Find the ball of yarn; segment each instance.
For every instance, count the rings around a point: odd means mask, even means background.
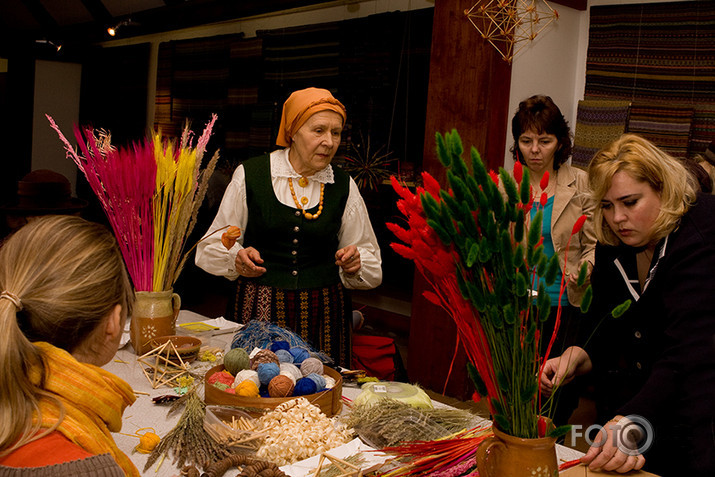
[[[150,453],[160,442],[160,437],[156,434],[152,432],[146,432],[142,435],[140,435],[140,440],[138,445],[135,451],[146,454]]]
[[[305,377],[315,382],[317,391],[320,391],[326,388],[326,382],[322,375],[316,373],[312,373]]]
[[[281,363],[280,366],[281,374],[288,375],[292,376],[294,382],[295,382],[303,377],[301,372],[298,367],[291,363]]]
[[[262,385],[266,385],[274,378],[280,374],[280,368],[278,364],[270,362],[271,363],[263,363],[259,364],[257,370],[259,381]]]
[[[335,387],[336,383],[335,379],[330,376],[324,373],[323,377],[325,380],[325,388],[327,389],[331,389]]]
[[[293,357],[288,350],[282,349],[278,349],[280,350],[275,351],[275,353],[278,358],[280,363],[293,363],[294,359]]]
[[[317,392],[317,388],[316,383],[312,380],[308,378],[302,378],[297,381],[293,392],[294,396],[299,396],[311,394]]]
[[[279,364],[279,360],[275,353],[267,349],[262,349],[257,352],[251,359],[251,369],[256,370],[260,364],[265,363],[272,363]]]
[[[250,359],[246,349],[240,348],[234,348],[227,352],[224,357],[224,368],[234,376],[240,371],[250,367]]]
[[[310,374],[314,373],[322,375],[324,371],[323,363],[319,359],[312,357],[308,357],[300,364],[300,368],[301,372],[304,377]]]
[[[235,394],[239,396],[246,397],[250,397],[252,398],[259,397],[259,389],[257,385],[253,381],[249,380],[245,380],[238,385],[235,389]]]
[[[283,340],[279,340],[272,343],[270,347],[270,351],[276,352],[279,350],[286,350],[286,351],[290,349],[290,345],[287,341]]]
[[[258,388],[260,385],[260,381],[258,377],[258,373],[256,371],[249,369],[245,369],[238,372],[234,380],[233,385],[234,388],[238,386],[242,382],[248,380],[252,381]]]
[[[289,349],[290,354],[294,357],[293,364],[300,364],[306,359],[310,357],[309,353],[306,349],[294,347]]]
[[[287,397],[291,396],[293,392],[294,387],[294,383],[289,377],[282,375],[278,375],[272,379],[268,385],[268,389],[270,397],[278,398]]]
[[[212,384],[212,385],[220,390],[224,391],[225,390],[229,388],[229,385],[226,384],[222,382],[216,382]]]
[[[268,398],[270,397],[270,395],[268,391],[268,387],[264,385],[262,385],[259,389],[259,394],[261,397]]]
[[[232,385],[234,381],[234,377],[226,371],[221,371],[213,374],[209,377],[207,382],[210,384],[221,383],[226,385],[227,387]]]

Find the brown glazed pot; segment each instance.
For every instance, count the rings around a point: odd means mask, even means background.
[[[130,326],[130,341],[136,353],[142,355],[152,350],[152,340],[158,337],[174,335],[176,330],[175,326],[181,304],[180,296],[171,290],[157,292],[142,291],[136,292],[136,300]]]
[[[558,477],[558,466],[555,447],[556,439],[548,437],[540,438],[519,438],[504,433],[493,426],[494,436],[489,437],[482,442],[477,450],[477,465],[480,477]]]

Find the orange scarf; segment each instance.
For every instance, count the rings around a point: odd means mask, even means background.
[[[88,452],[95,455],[109,453],[124,471],[125,475],[140,476],[139,472],[130,459],[119,449],[111,436],[111,432],[118,432],[121,428],[124,409],[135,401],[133,390],[127,383],[114,375],[96,366],[79,362],[70,354],[45,342],[34,343],[46,357],[47,371],[44,389],[53,394],[63,405],[66,414],[57,428],[65,437]],[[51,428],[59,419],[60,413],[55,402],[49,399],[42,399],[40,403],[41,421],[41,428]],[[40,370],[35,366],[28,373],[33,384],[39,384]]]
[[[346,118],[346,110],[343,104],[332,96],[328,90],[313,87],[293,92],[284,104],[276,144],[283,147],[288,147],[292,142],[292,137],[309,118],[314,114],[321,111],[332,111],[337,113],[342,117],[344,125]]]

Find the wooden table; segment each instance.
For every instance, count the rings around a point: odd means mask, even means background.
[[[181,415],[181,410],[169,417],[167,413],[169,406],[154,404],[151,398],[167,394],[175,394],[173,390],[165,386],[153,389],[137,361],[137,356],[129,344],[117,352],[114,360],[107,364],[104,368],[128,382],[137,393],[137,401],[125,411],[121,433],[114,433],[113,436],[119,448],[129,456],[142,474],[147,476],[164,477],[178,476],[181,472],[167,457],[161,464],[157,462],[144,473],[144,468],[149,455],[133,452],[140,440],[134,436],[137,430],[148,427],[153,428],[156,434],[163,437],[174,428]],[[578,458],[583,454],[576,450],[558,445],[557,450],[557,457],[560,463]],[[208,338],[214,345],[223,345],[226,350],[230,349],[233,333],[215,336]],[[361,389],[353,387],[343,386],[343,395],[353,401],[359,394]],[[214,364],[195,361],[192,365],[193,369],[199,372],[208,370]],[[198,320],[199,315],[182,312],[179,317],[179,323]],[[304,470],[300,470],[300,466],[287,470],[292,477],[302,477],[309,474]],[[450,407],[445,404],[434,401],[435,407]],[[578,472],[568,476],[582,476]],[[348,411],[343,406],[343,413]]]

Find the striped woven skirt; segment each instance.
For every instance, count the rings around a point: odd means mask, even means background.
[[[257,284],[250,280],[245,280],[238,277],[235,298],[229,301],[226,319],[245,324],[255,319],[268,321],[294,332],[315,349],[322,351],[331,357],[337,365],[350,367],[351,352],[352,309],[350,295],[341,283],[324,288],[295,290],[281,289]]]

